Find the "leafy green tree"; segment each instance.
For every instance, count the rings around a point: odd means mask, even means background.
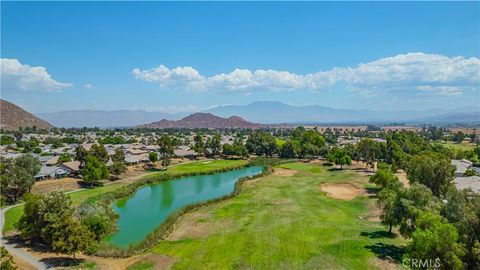
[[[433,195],[430,189],[421,184],[414,183],[407,189],[401,189],[398,193],[396,204],[397,209],[396,214],[400,220],[400,233],[406,238],[410,237],[415,230],[418,217],[420,213],[425,211],[436,212],[439,210],[439,204]]]
[[[42,229],[44,225],[43,219],[41,217],[41,211],[40,207],[39,200],[43,198],[43,197],[39,195],[27,194],[24,199],[25,202],[24,207],[24,211],[22,217],[21,217],[17,226],[21,233],[23,237],[29,237],[32,241],[36,242],[41,239],[41,235]]]
[[[41,167],[41,166],[40,162],[36,158],[29,154],[25,154],[20,156],[15,159],[15,166],[21,168],[27,172],[32,178],[40,171]]]
[[[460,143],[465,139],[465,135],[462,131],[458,131],[458,132],[454,134],[452,139],[454,139],[452,140],[458,143]]]
[[[89,153],[82,145],[78,145],[75,151],[75,159],[79,161],[80,161],[81,168],[82,167],[83,167],[85,163],[86,159],[89,154]]]
[[[297,142],[291,140],[287,140],[280,148],[279,155],[283,158],[293,158],[297,157],[301,149]]]
[[[200,155],[205,153],[205,144],[203,139],[203,135],[200,133],[196,133],[195,137],[194,138],[194,142],[193,147],[192,149]]]
[[[382,224],[389,226],[389,233],[393,232],[392,231],[392,227],[400,224],[401,220],[399,205],[398,203],[399,199],[399,190],[394,188],[393,186],[388,186],[387,188],[383,188],[378,194],[377,206],[381,209],[380,219]]]
[[[387,136],[387,146],[386,144],[387,151],[386,160],[391,164],[392,164],[394,171],[395,171],[400,168],[404,168],[406,167],[407,159],[407,155],[402,149],[397,142],[393,140],[392,136]]]
[[[14,159],[0,159],[0,184],[1,194],[6,198],[14,202],[18,200],[19,197],[30,191],[35,182],[34,176],[38,173],[41,167],[39,161],[29,154],[25,154]]]
[[[320,150],[325,144],[325,140],[317,131],[313,130],[306,130],[308,131],[304,131],[301,135],[300,143],[301,149],[300,153],[303,158],[313,158],[319,155],[320,151]]]
[[[114,153],[111,157],[112,161],[115,162],[125,162],[125,155],[123,150],[119,148],[117,148]]]
[[[72,160],[70,155],[67,153],[63,153],[59,156],[58,160],[58,164],[61,164],[66,162],[70,162]]]
[[[75,254],[79,252],[88,250],[92,246],[94,242],[94,234],[90,231],[77,220],[72,218],[71,218],[64,221],[58,229],[54,232],[53,236],[53,240],[51,245],[54,252],[67,254],[72,255],[75,259]]]
[[[108,168],[110,174],[115,175],[118,180],[119,176],[119,175],[123,174],[127,169],[125,162],[119,161],[114,161]]]
[[[158,161],[158,154],[155,152],[150,152],[149,155],[149,159],[154,165],[155,167],[155,162]]]
[[[62,192],[53,192],[46,195],[34,195],[26,197],[25,209],[23,214],[19,221],[18,226],[22,236],[30,238],[35,241],[41,241],[51,247],[54,251],[69,254],[74,254],[79,251],[87,250],[92,243],[94,236],[91,232],[76,219],[74,215],[74,210],[70,198]]]
[[[351,158],[344,149],[343,149],[336,147],[328,154],[327,159],[328,161],[337,164],[335,165],[340,165],[340,168],[343,169],[343,165],[350,165],[351,163]]]
[[[451,165],[450,160],[440,155],[428,154],[421,154],[423,155],[414,156],[410,161],[406,170],[408,178],[411,183],[420,183],[430,188],[435,196],[443,196],[453,185],[455,167]]]
[[[368,165],[373,165],[373,164],[376,160],[376,153],[378,152],[376,143],[372,140],[368,138],[364,138],[358,143],[357,148],[359,156],[362,158],[366,165],[365,170],[369,169],[368,168]]]
[[[157,143],[159,147],[160,159],[162,162],[162,166],[164,166],[166,171],[171,162],[171,158],[174,153],[174,147],[172,139],[170,136],[164,135],[165,136],[161,136],[158,140]]]
[[[241,157],[243,158],[248,157],[248,152],[247,148],[240,142],[236,141],[232,144],[224,144],[222,147],[223,150],[222,151],[223,155],[232,157],[233,156]]]
[[[107,151],[103,145],[104,144],[93,144],[91,148],[90,154],[97,158],[98,161],[102,163],[107,163],[109,159],[108,151]]]
[[[386,188],[386,187],[402,185],[401,184],[399,180],[390,170],[384,169],[379,169],[375,174],[370,177],[370,182],[374,183],[382,189]]]
[[[18,269],[15,265],[13,259],[13,258],[6,249],[5,247],[1,246],[0,249],[0,269],[5,270],[14,270]]]
[[[412,240],[407,247],[407,253],[410,258],[425,259],[440,259],[440,269],[447,269],[451,270],[458,269],[464,269],[461,258],[464,253],[464,249],[461,244],[457,243],[458,239],[458,233],[455,227],[449,223],[442,217],[435,213],[429,212],[422,212],[419,216],[416,229],[412,235]]]
[[[356,145],[354,144],[348,144],[344,146],[344,149],[347,153],[352,159],[357,161],[357,163],[360,159],[359,153]]]
[[[245,145],[250,153],[256,154],[258,156],[264,156],[273,157],[277,150],[277,145],[274,137],[269,133],[261,131],[254,131],[247,140]]]
[[[221,141],[221,137],[219,134],[215,134],[210,138],[208,138],[206,146],[210,149],[210,154],[215,158],[221,153],[222,149]]]
[[[299,126],[294,129],[293,134],[292,134],[294,139],[299,140],[303,137],[304,132],[305,134],[305,128],[303,126]]]
[[[85,166],[82,170],[82,174],[83,180],[87,183],[92,187],[102,179],[107,179],[109,176],[109,172],[108,167],[104,164],[100,163],[98,159],[94,156],[93,155],[89,155],[86,159]]]
[[[442,208],[441,213],[450,223],[454,224],[458,231],[459,232],[460,240],[466,247],[466,253],[462,260],[466,266],[466,269],[480,269],[480,195],[471,190],[462,190],[460,191],[455,188],[451,188],[447,194]]]
[[[110,221],[117,219],[117,215],[109,205],[87,204],[83,204],[77,209],[76,215],[80,221],[82,225],[87,226],[88,230],[95,234],[95,240],[100,240],[106,235],[111,232],[115,231],[115,223]]]

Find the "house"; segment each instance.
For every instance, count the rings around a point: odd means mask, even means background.
[[[134,149],[130,148],[126,150],[126,153],[132,155],[139,155],[146,154],[149,152],[146,150],[138,149]]]
[[[126,155],[125,157],[125,161],[127,164],[128,165],[136,165],[143,162],[148,162],[149,160],[148,155],[144,154],[140,155]]]
[[[45,162],[45,165],[48,166],[53,166],[57,164],[58,162],[59,156],[53,156]]]
[[[179,146],[177,150],[176,148],[174,151],[174,155],[179,158],[184,158],[195,159],[198,157],[198,153],[195,151],[186,146]]]
[[[46,162],[52,158],[54,156],[38,156],[37,158],[42,165],[46,165]]]
[[[467,160],[463,159],[461,160],[452,160],[451,163],[453,165],[456,167],[455,176],[458,177],[462,177],[468,169],[472,167],[472,162],[471,162]]]
[[[59,167],[67,171],[69,175],[78,175],[80,172],[80,161],[69,161],[71,162],[66,162],[59,165]]]
[[[69,175],[69,172],[63,168],[62,168],[58,166],[42,166],[39,172],[34,176],[35,180],[55,179],[59,179],[65,177]]]

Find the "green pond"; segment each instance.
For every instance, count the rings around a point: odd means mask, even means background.
[[[119,216],[117,223],[117,231],[105,240],[119,247],[126,247],[131,244],[137,243],[145,239],[147,235],[153,231],[173,213],[186,206],[196,203],[221,197],[230,193],[234,190],[235,184],[240,178],[258,175],[263,172],[264,168],[260,166],[252,166],[225,172],[206,175],[185,177],[157,183],[140,188],[131,196],[125,199],[118,200],[113,206],[114,209]]]

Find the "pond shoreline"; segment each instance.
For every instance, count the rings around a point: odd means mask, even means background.
[[[100,242],[98,249],[92,254],[102,257],[129,257],[140,253],[155,245],[159,241],[166,238],[172,231],[177,220],[184,214],[204,206],[210,205],[230,198],[241,192],[241,187],[242,183],[248,180],[265,176],[272,172],[271,166],[267,164],[255,164],[251,162],[240,166],[233,166],[201,172],[173,174],[149,175],[140,181],[121,188],[117,190],[94,197],[93,197],[83,203],[88,204],[95,203],[110,204],[120,199],[130,196],[140,189],[146,186],[166,181],[174,181],[185,177],[192,176],[206,175],[225,172],[253,166],[264,166],[263,172],[250,177],[243,177],[237,180],[234,186],[234,190],[230,193],[215,199],[208,200],[188,205],[174,212],[141,242],[131,245],[126,248],[122,248],[105,242]]]

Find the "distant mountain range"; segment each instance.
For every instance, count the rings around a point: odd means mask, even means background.
[[[143,128],[158,128],[162,129],[167,128],[189,128],[191,129],[200,128],[260,128],[262,125],[249,122],[240,117],[236,116],[231,116],[227,118],[219,117],[209,113],[195,113],[179,120],[171,121],[164,119],[160,121],[138,126],[138,127]]]
[[[398,111],[386,111],[339,109],[317,105],[301,106],[294,106],[278,102],[262,101],[243,105],[226,105],[203,111],[225,118],[235,115],[252,122],[266,124],[293,123],[303,124],[312,123],[337,123],[341,124],[406,122],[407,123],[458,123],[475,122],[480,123],[480,107],[467,107],[450,110],[444,109],[433,109],[421,111],[406,110]],[[175,114],[137,110],[121,110],[111,111],[89,110],[77,110],[51,113],[40,113],[39,116],[58,127],[126,127],[137,126],[158,121],[162,119],[171,120],[178,120],[194,112],[187,112]]]
[[[206,111],[222,117],[230,115],[237,115],[251,121],[262,123],[365,123],[392,122],[426,122],[435,120],[437,122],[480,122],[480,108],[469,107],[451,110],[435,109],[420,111],[407,110],[401,111],[383,111],[363,110],[341,109],[327,107],[318,105],[300,106],[294,106],[278,102],[256,102],[246,105],[230,105],[217,107]]]
[[[5,130],[17,130],[21,127],[23,128],[35,126],[38,130],[43,129],[49,129],[53,127],[51,124],[43,120],[24,110],[18,106],[2,99],[0,99],[0,127]]]

